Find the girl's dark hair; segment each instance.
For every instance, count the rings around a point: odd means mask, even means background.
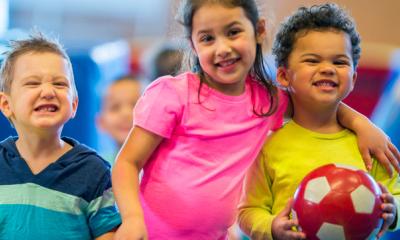
[[[191,41],[192,27],[193,16],[198,9],[204,5],[209,4],[219,4],[226,7],[231,8],[239,7],[242,8],[246,16],[251,22],[256,33],[257,26],[259,19],[259,12],[255,0],[182,0],[181,3],[177,18],[178,22],[182,24],[185,30],[185,37]],[[258,112],[253,105],[253,108],[254,113],[259,116],[267,116],[271,115],[276,111],[278,104],[277,88],[276,88],[269,73],[267,64],[264,60],[261,44],[257,43],[256,48],[256,55],[254,63],[250,73],[258,82],[264,86],[269,94],[270,104],[268,111],[264,112],[262,107]],[[200,86],[198,95],[200,95],[200,90],[205,81],[205,73],[201,67],[198,57],[191,51],[186,51],[184,58],[187,62],[185,66],[200,76]]]
[[[283,22],[277,34],[274,42],[272,51],[276,58],[276,64],[278,67],[287,66],[289,57],[293,49],[295,43],[300,34],[304,34],[312,30],[323,31],[327,30],[340,31],[347,33],[350,38],[352,49],[352,57],[355,69],[357,66],[361,51],[360,44],[361,40],[353,19],[342,9],[337,5],[329,2],[328,4],[316,5],[309,7],[301,7],[292,15]]]

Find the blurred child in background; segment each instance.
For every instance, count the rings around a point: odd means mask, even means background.
[[[144,74],[146,79],[151,82],[162,76],[170,75],[175,77],[181,69],[183,57],[183,50],[179,46],[179,44],[171,40],[172,41],[166,41],[159,44],[155,45],[148,50],[144,55],[142,63],[144,68]]]
[[[111,138],[115,143],[115,151],[109,154],[105,154],[105,158],[113,165],[117,151],[121,148],[133,124],[133,109],[142,92],[142,83],[134,75],[126,75],[116,79],[108,85],[102,97],[100,111],[97,116],[96,123],[99,129],[111,137]]]

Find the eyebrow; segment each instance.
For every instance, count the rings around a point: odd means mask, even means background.
[[[230,23],[223,27],[225,29],[227,29],[237,24],[241,25],[242,24],[238,21],[234,21]],[[212,30],[206,29],[205,29],[198,31],[197,34],[198,35],[206,33],[208,33]]]
[[[317,58],[321,57],[320,55],[312,53],[304,53],[306,54],[302,54],[301,57],[306,57],[310,56],[313,57],[317,57]],[[340,58],[343,57],[349,59],[351,58],[347,55],[343,54],[339,54],[335,55],[336,58]]]
[[[21,78],[21,81],[25,82],[33,79],[37,80],[41,80],[42,79],[40,75],[34,74],[30,75],[28,75]],[[61,79],[63,80],[67,80],[65,81],[70,82],[70,80],[67,75],[56,75],[52,77],[52,81],[56,81]]]

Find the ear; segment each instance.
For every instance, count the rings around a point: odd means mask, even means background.
[[[77,98],[79,97],[74,97],[72,104],[72,110],[71,119],[73,119],[75,117],[78,106],[79,99]]]
[[[279,67],[277,70],[276,80],[278,81],[281,86],[286,88],[289,87],[290,80],[289,80],[288,76],[288,72],[286,68],[284,67]]]
[[[10,104],[10,98],[6,93],[2,92],[0,92],[0,109],[4,116],[9,119],[12,115],[12,110]]]
[[[262,19],[258,20],[255,31],[256,31],[256,40],[258,44],[261,44],[265,39],[267,35],[266,32],[266,21],[265,19]]]

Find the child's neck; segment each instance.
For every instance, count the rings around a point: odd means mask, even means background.
[[[64,154],[73,147],[66,143],[61,139],[60,140],[59,134],[53,135],[39,136],[34,133],[28,133],[26,134],[20,134],[18,139],[16,142],[16,146],[21,156],[25,161],[31,170],[33,174],[39,173],[52,163],[56,161]]]
[[[339,123],[337,119],[337,109],[323,111],[319,110],[311,110],[302,108],[295,108],[294,113],[293,120],[299,125],[303,127],[312,131],[325,134],[336,133],[344,129]]]

